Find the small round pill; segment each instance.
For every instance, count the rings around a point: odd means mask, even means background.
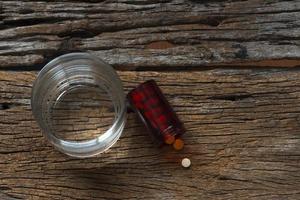
[[[173,142],[173,147],[175,150],[179,150],[183,149],[184,145],[184,143],[182,139],[176,139],[174,143]]]
[[[191,163],[190,159],[186,158],[182,159],[182,162],[181,163],[184,168],[186,168],[190,167]]]

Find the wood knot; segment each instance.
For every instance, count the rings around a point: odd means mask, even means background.
[[[168,41],[157,41],[155,42],[150,43],[145,47],[148,49],[166,49],[175,47],[176,46],[172,43]]]

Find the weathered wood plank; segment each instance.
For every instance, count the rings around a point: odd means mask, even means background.
[[[108,152],[95,158],[85,159],[76,159],[65,156],[56,151],[46,142],[32,116],[29,103],[31,86],[36,74],[32,72],[0,72],[0,192],[3,197],[34,199],[177,199],[299,199],[300,195],[300,90],[300,70],[225,70],[220,69],[195,72],[172,73],[168,72],[119,72],[127,91],[139,82],[152,78],[156,79],[188,129],[185,135],[186,147],[182,152],[174,152],[170,149],[157,149],[153,147],[141,124],[137,120],[134,114],[130,114],[124,134],[115,146]],[[184,157],[189,157],[192,161],[192,167],[186,170],[180,167],[179,160]]]
[[[162,66],[167,67],[194,67],[206,65],[217,65],[276,66],[299,66],[300,44],[300,4],[299,0],[285,1],[274,0],[268,1],[263,0],[211,1],[165,0],[161,1],[143,0],[138,1],[122,0],[109,0],[100,2],[94,1],[75,2],[71,1],[58,2],[38,1],[0,1],[0,8],[0,56],[1,68],[24,66],[32,68],[38,68],[57,55],[72,51],[93,51],[107,62],[121,69],[131,69]],[[281,59],[288,62],[276,63]]]

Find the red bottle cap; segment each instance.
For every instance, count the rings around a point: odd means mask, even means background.
[[[174,111],[158,86],[154,80],[150,80],[141,84],[137,87],[128,93],[127,97],[131,106],[135,111],[138,115],[141,120],[147,128],[150,134],[156,143],[160,146],[164,144],[172,144],[175,140],[177,138],[185,132],[185,128]]]

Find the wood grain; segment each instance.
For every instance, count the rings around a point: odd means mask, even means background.
[[[26,69],[38,69],[56,56],[70,51],[93,51],[107,62],[122,70],[137,69],[159,68],[159,66],[184,69],[189,68],[201,68],[201,66],[266,66],[287,67],[300,66],[299,58],[300,52],[300,0],[283,1],[279,0],[244,0],[224,1],[162,0],[158,1],[146,0],[115,0],[97,1],[91,0],[79,1],[22,1],[0,1],[0,56],[1,68],[17,69],[22,66]]]
[[[119,72],[127,91],[138,83],[151,78],[156,80],[185,124],[188,132],[184,136],[186,144],[184,151],[175,152],[170,148],[156,149],[151,143],[140,122],[138,122],[134,113],[130,113],[125,131],[119,141],[110,151],[97,157],[88,159],[76,159],[68,157],[54,150],[43,137],[40,130],[32,116],[30,108],[30,95],[32,83],[36,76],[36,72],[0,72],[0,197],[4,199],[195,199],[299,199],[300,195],[300,90],[300,73],[299,69],[263,70],[240,69],[232,70],[216,69],[197,72]],[[190,169],[183,169],[180,165],[180,158],[189,157],[193,163]]]

